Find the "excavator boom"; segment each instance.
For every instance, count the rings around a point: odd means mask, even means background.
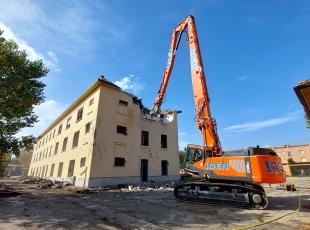
[[[168,53],[168,61],[163,75],[163,79],[152,109],[151,114],[160,114],[160,109],[166,90],[172,71],[174,64],[176,52],[183,33],[183,32],[187,32],[187,40],[190,50],[190,58],[192,82],[194,97],[196,117],[197,125],[202,134],[205,148],[213,155],[222,155],[222,150],[216,128],[216,124],[215,119],[212,118],[209,104],[210,104],[205,75],[202,60],[198,37],[196,29],[195,21],[193,16],[189,16],[180,22],[174,29],[172,33],[169,52]]]

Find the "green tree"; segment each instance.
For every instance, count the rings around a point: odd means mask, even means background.
[[[186,154],[187,153],[183,150],[179,150],[179,164],[181,167],[184,166],[184,161]]]
[[[19,157],[20,149],[24,148],[30,150],[34,141],[34,136],[24,136],[19,138],[15,135],[22,129],[28,127],[32,127],[38,118],[33,112],[34,106],[38,105],[44,101],[43,88],[44,90],[45,84],[39,79],[48,74],[48,69],[46,68],[41,60],[33,61],[29,60],[25,51],[18,50],[18,46],[13,40],[6,40],[2,35],[4,31],[0,31],[0,166],[3,165],[3,161],[5,155],[13,156]]]
[[[291,158],[290,157],[287,161],[288,165],[291,165],[297,163]]]

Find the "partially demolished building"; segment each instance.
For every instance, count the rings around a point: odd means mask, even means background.
[[[178,179],[179,171],[179,164],[177,130],[177,111],[168,111],[159,117],[150,116],[148,111],[142,104],[141,100],[133,95],[123,91],[116,85],[101,77],[82,95],[39,136],[35,145],[29,172],[29,176],[36,176],[58,180],[72,179],[76,186],[94,187],[127,183],[135,183],[146,181],[158,181]]]

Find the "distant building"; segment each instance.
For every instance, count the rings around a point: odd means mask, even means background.
[[[133,95],[123,91],[116,85],[101,77],[85,92],[37,138],[37,142],[35,146],[28,175],[43,177],[48,177],[59,180],[74,179],[76,186],[92,187],[126,183],[134,183],[144,181],[159,181],[179,179],[179,165],[177,125],[177,111],[169,111],[160,117],[150,116],[147,110],[142,104],[140,99]]]
[[[275,147],[273,148],[275,149],[282,160],[284,170],[286,171],[287,175],[291,176],[292,173],[294,177],[295,176],[310,176],[310,145],[308,144],[302,144],[298,145],[287,145]],[[288,165],[290,165],[288,161],[289,159],[293,160],[295,162],[292,166],[291,164],[290,169],[289,169]]]
[[[302,144],[298,145],[287,145],[275,147],[274,148],[278,153],[281,158],[284,162],[282,163],[285,163],[290,159],[297,163],[305,162],[309,162],[310,164],[310,145],[308,144]]]

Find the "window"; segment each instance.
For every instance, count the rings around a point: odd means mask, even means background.
[[[51,132],[49,135],[49,142],[51,140],[52,134]]]
[[[47,177],[48,165],[46,165],[45,169],[45,173],[44,177]]]
[[[301,156],[301,161],[304,162],[306,162],[306,158],[302,157]]]
[[[61,177],[62,173],[63,166],[63,162],[60,162],[59,165],[58,170],[57,177]]]
[[[50,146],[49,157],[51,157],[52,150],[52,146]]]
[[[75,160],[70,160],[69,165],[68,171],[68,175],[66,176],[71,177],[72,177],[74,173],[74,170]]]
[[[55,137],[55,133],[56,129],[54,129],[53,134],[53,139]]]
[[[119,126],[118,124],[117,129],[117,133],[118,133],[122,134],[127,135],[127,127],[123,126]]]
[[[58,141],[55,146],[54,153],[54,155],[56,155],[58,151],[59,143]]]
[[[119,105],[127,107],[128,106],[128,102],[123,100],[119,100]]]
[[[291,157],[292,155],[291,151],[288,151],[288,156]]]
[[[149,132],[147,131],[141,131],[141,145],[144,146],[149,146]]]
[[[60,135],[62,131],[62,124],[61,124],[58,129],[58,135]]]
[[[65,139],[64,137],[62,148],[62,152],[65,152],[66,150],[68,139],[68,137],[66,137]]]
[[[89,106],[93,104],[94,102],[94,98],[92,98],[89,102]]]
[[[161,148],[165,148],[166,150],[167,146],[167,135],[162,134],[161,137]]]
[[[70,128],[71,124],[71,118],[70,116],[67,120],[66,127],[66,129]]]
[[[74,148],[78,146],[79,136],[79,131],[75,132],[74,134],[72,146],[72,148]]]
[[[53,177],[54,172],[55,164],[52,164],[50,174],[51,177]]]
[[[76,122],[80,121],[82,119],[83,115],[83,108],[82,108],[78,110],[77,118]]]
[[[88,133],[89,133],[90,129],[91,122],[90,124],[90,122],[86,124],[85,129],[85,134]]]
[[[168,165],[169,165],[167,160],[162,160],[161,163],[161,175],[165,176],[168,175]]]
[[[115,157],[114,160],[114,166],[120,166],[124,167],[125,165],[125,158]]]
[[[304,150],[299,150],[300,155],[301,154],[304,154]]]
[[[80,167],[84,167],[86,162],[86,157],[82,157],[84,158],[81,158],[80,163]]]

